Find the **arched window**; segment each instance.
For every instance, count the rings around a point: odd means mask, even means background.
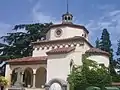
[[[23,80],[24,82],[24,86],[27,87],[32,87],[33,82],[32,84],[33,80],[33,70],[30,68],[26,68],[24,72]]]
[[[11,78],[11,85],[14,85],[17,80],[17,72],[14,70],[18,69],[16,68],[12,71]]]
[[[70,71],[71,73],[74,65],[74,63],[73,59],[71,59],[70,64]]]
[[[67,17],[65,17],[65,20],[67,20]]]
[[[35,84],[36,88],[42,88],[42,86],[44,86],[46,82],[46,80],[47,72],[45,68],[41,67],[37,69],[36,74],[36,83]]]
[[[69,15],[68,20],[71,20],[70,16]]]

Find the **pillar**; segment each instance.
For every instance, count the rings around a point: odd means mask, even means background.
[[[21,81],[23,84],[23,78],[24,72],[21,72]]]
[[[33,69],[33,84],[32,88],[36,88],[35,85],[35,84],[36,80],[35,82],[36,76],[36,69]]]

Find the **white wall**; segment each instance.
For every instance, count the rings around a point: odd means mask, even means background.
[[[70,67],[69,69],[70,61],[71,60],[67,59],[67,56],[69,55],[63,54],[60,54],[56,55],[50,55],[48,60],[47,63],[47,83],[51,80],[55,78],[59,78],[65,80],[65,82],[69,73]]]
[[[91,55],[93,56],[89,56],[88,59],[95,61],[99,64],[104,64],[107,68],[109,65],[109,58],[107,56],[101,55]]]
[[[33,53],[32,56],[34,57],[43,56],[47,56],[46,52],[47,52],[52,49],[46,49],[46,46],[44,50],[41,49],[41,47],[38,51],[36,47],[34,51],[33,49]]]
[[[70,38],[76,36],[82,36],[82,34],[85,34],[85,31],[82,29],[69,27],[67,26],[63,26],[65,27],[58,27],[61,28],[63,32],[62,31],[62,36],[58,37],[55,36],[55,32],[57,28],[51,28],[48,32],[46,38],[48,40],[54,40],[59,39]],[[88,36],[86,33],[86,39],[88,40]]]
[[[69,73],[70,73],[70,63],[72,59],[76,65],[82,65],[82,54],[84,54],[86,50],[88,50],[90,48],[85,42],[85,45],[83,46],[76,46],[76,47],[75,51],[73,51],[67,54],[58,54],[50,55],[48,56],[47,65],[47,84],[51,79],[58,78],[62,79],[66,81],[67,78]]]
[[[8,81],[8,85],[10,85],[11,81],[11,75],[12,71],[10,65],[8,64],[6,64],[5,77]]]

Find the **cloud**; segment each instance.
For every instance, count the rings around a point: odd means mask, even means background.
[[[112,10],[114,11],[107,12],[102,16],[96,20],[90,20],[88,24],[86,24],[86,26],[90,31],[90,40],[91,38],[93,43],[96,39],[96,37],[100,37],[101,35],[101,31],[102,33],[103,28],[107,28],[109,33],[110,33],[111,40],[113,45],[113,47],[116,51],[117,45],[117,40],[120,39],[120,10]]]
[[[59,23],[61,21],[57,20],[56,19],[56,18],[51,15],[47,14],[44,14],[46,13],[41,10],[42,6],[41,6],[40,2],[37,2],[35,6],[33,7],[32,12],[33,21],[35,22],[44,23],[52,22],[55,23]]]
[[[9,24],[5,24],[7,23],[0,22],[0,37],[5,35],[9,32],[11,31],[11,25]]]

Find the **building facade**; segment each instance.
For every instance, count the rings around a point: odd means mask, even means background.
[[[82,56],[85,54],[89,54],[88,60],[89,59],[96,61],[99,64],[104,64],[107,68],[109,65],[109,55],[108,53],[101,50],[93,47],[90,43],[88,38],[89,32],[85,27],[81,25],[77,25],[73,23],[72,24],[73,15],[67,12],[62,17],[62,22],[61,24],[57,24],[50,26],[50,28],[46,35],[46,40],[42,40],[34,42],[32,42],[33,48],[33,55],[29,57],[25,57],[16,59],[9,60],[7,63],[6,68],[6,75],[5,73],[6,78],[10,81],[9,84],[10,85],[14,85],[18,80],[20,84],[22,81],[23,86],[27,88],[28,89],[32,88],[40,90],[40,88],[44,88],[43,89],[47,86],[48,90],[52,90],[53,89],[48,89],[55,83],[59,88],[59,89],[56,90],[61,90],[58,84],[57,83],[63,86],[61,88],[68,87],[69,83],[68,85],[67,79],[68,75],[69,75],[72,68],[72,65],[82,65]],[[18,77],[19,74],[19,79]]]

